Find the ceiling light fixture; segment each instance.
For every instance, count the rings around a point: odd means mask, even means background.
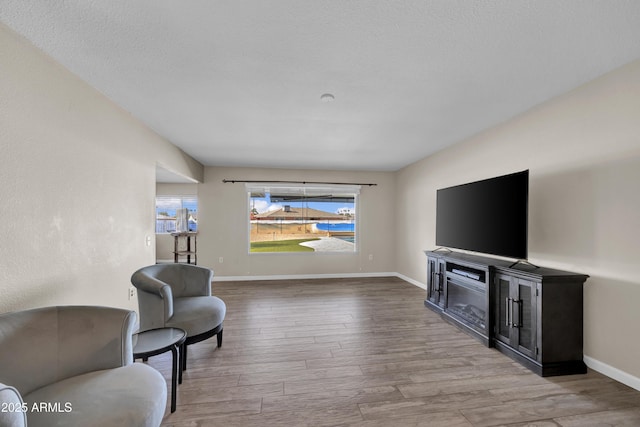
[[[326,93],[324,94],[322,94],[320,98],[322,102],[329,103],[327,102],[332,102],[335,98],[334,94]]]

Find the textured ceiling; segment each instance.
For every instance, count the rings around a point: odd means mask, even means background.
[[[634,0],[501,0],[488,1],[468,0],[270,0],[125,0],[0,0],[0,20],[163,136],[206,165],[251,166],[361,170],[397,170],[444,147],[504,121],[540,103],[640,57],[640,1]],[[336,95],[332,103],[321,102],[320,96],[326,92]]]

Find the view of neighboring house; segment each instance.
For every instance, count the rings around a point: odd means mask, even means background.
[[[281,208],[263,213],[251,213],[251,229],[250,238],[251,242],[255,242],[267,240],[293,240],[321,236],[348,236],[353,238],[355,230],[353,221],[347,216],[306,207],[296,207],[284,204]],[[332,228],[345,224],[348,228],[341,227],[339,231]]]
[[[265,213],[252,215],[252,219],[259,221],[281,221],[285,220],[290,221],[300,221],[304,222],[323,221],[341,221],[346,220],[344,216],[311,208],[303,207],[293,207],[289,205],[284,205],[283,207],[277,210],[271,211]]]

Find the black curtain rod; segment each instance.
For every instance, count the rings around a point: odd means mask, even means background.
[[[314,184],[337,185],[350,185],[373,186],[377,186],[377,183],[352,183],[330,182],[306,181],[302,181],[270,180],[233,180],[223,179],[222,182],[225,183],[277,183],[302,184]]]

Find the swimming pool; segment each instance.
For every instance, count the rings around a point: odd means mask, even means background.
[[[314,225],[319,231],[334,232],[355,232],[355,223],[318,223]]]

